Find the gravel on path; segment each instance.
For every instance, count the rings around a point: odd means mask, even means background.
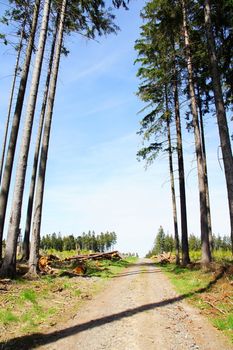
[[[147,259],[142,259],[126,269],[119,275],[109,281],[103,291],[95,296],[92,300],[87,300],[76,316],[61,328],[46,336],[45,344],[36,349],[46,350],[153,350],[233,350],[233,345],[213,327],[209,323],[197,310],[186,303],[173,289],[166,276]]]

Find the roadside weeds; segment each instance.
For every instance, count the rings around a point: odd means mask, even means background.
[[[213,325],[227,336],[233,344],[233,265],[227,264],[213,263],[206,269],[201,268],[200,264],[193,264],[187,267],[176,266],[175,264],[160,264],[159,266],[168,277],[174,286],[177,292],[185,297],[189,302],[200,310],[202,314],[208,318]]]

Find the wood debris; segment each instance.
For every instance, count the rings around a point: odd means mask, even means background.
[[[54,264],[56,262],[60,262],[61,260],[56,256],[51,254],[47,256],[41,256],[38,263],[40,271],[46,273],[53,273],[55,272],[54,265],[52,268],[52,264]]]
[[[72,273],[78,275],[85,275],[87,268],[85,264],[86,261],[91,260],[96,260],[97,263],[100,260],[121,260],[122,258],[119,252],[117,251],[111,251],[113,252],[101,253],[82,254],[66,258],[62,260],[58,257],[54,255],[42,256],[40,257],[39,262],[39,268],[42,273],[53,274],[59,272],[59,270],[55,267],[61,267],[65,265],[69,262],[72,263]],[[74,264],[75,262],[75,266],[74,268]]]
[[[79,275],[83,275],[85,274],[87,269],[85,265],[86,264],[79,264],[79,265],[75,267],[72,271],[73,273]]]
[[[82,254],[71,257],[64,259],[64,261],[68,261],[75,260],[79,261],[94,260],[121,260],[122,258],[119,252],[117,251],[111,251],[113,252],[101,253],[93,253],[86,255],[82,255]]]
[[[176,260],[176,258],[174,254],[173,256],[171,252],[163,252],[163,253],[156,255],[155,255],[151,257],[154,261],[155,259],[157,263],[174,263]]]

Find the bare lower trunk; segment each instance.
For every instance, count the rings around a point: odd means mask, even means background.
[[[26,174],[27,162],[31,137],[31,133],[32,129],[35,110],[40,77],[43,58],[48,26],[50,6],[50,0],[45,0],[43,16],[40,32],[39,42],[35,62],[32,79],[26,114],[26,118],[23,132],[18,164],[16,172],[16,178],[11,211],[7,238],[5,255],[1,269],[1,274],[10,278],[13,270],[14,275],[16,271],[15,259],[21,214],[24,187]]]
[[[40,0],[36,0],[34,8],[33,18],[30,36],[28,42],[26,54],[19,87],[16,104],[14,116],[11,131],[9,143],[1,186],[0,199],[0,239],[2,240],[3,233],[4,227],[6,210],[9,192],[11,178],[14,158],[17,139],[22,110],[26,87],[27,81],[31,58],[34,43],[34,39],[36,30],[39,11],[40,4]],[[2,254],[2,250],[0,253]]]
[[[232,251],[233,254],[233,161],[231,145],[228,127],[225,108],[224,104],[222,91],[219,71],[217,61],[215,45],[215,41],[213,36],[211,20],[211,13],[210,2],[209,0],[205,0],[204,5],[206,30],[209,48],[210,62],[212,74],[213,87],[215,102],[220,141],[222,151],[225,174],[226,181],[227,187],[228,199],[230,218],[231,231]]]
[[[174,174],[173,169],[172,148],[171,141],[170,120],[170,118],[168,106],[167,90],[165,87],[166,107],[166,111],[167,131],[168,143],[169,161],[170,181],[171,186],[172,200],[173,215],[174,233],[175,246],[176,254],[176,265],[180,265],[179,246],[179,236],[178,232],[177,213],[176,200],[175,189]]]
[[[177,137],[177,147],[178,161],[179,183],[180,199],[181,221],[181,237],[182,247],[181,245],[182,251],[182,264],[187,265],[190,261],[189,253],[188,234],[187,221],[186,198],[185,181],[184,164],[183,157],[182,136],[180,116],[179,102],[178,91],[177,77],[176,66],[175,68],[175,73],[173,85],[174,96],[175,112],[176,129]]]
[[[15,67],[13,80],[11,90],[9,102],[7,117],[6,121],[5,130],[3,138],[3,144],[0,162],[0,184],[1,182],[5,153],[6,145],[8,133],[10,119],[12,107],[13,98],[15,89],[16,80],[19,67],[19,62],[22,49],[23,42],[24,28],[24,24],[23,27],[21,31],[21,33],[18,51],[17,54]]]
[[[34,209],[33,224],[31,244],[29,262],[29,274],[33,274],[37,273],[39,255],[40,235],[42,212],[44,189],[46,168],[51,126],[54,102],[56,90],[57,79],[59,67],[62,42],[63,35],[64,19],[66,8],[66,4],[67,0],[63,0],[62,5],[59,22],[57,38],[57,42],[55,50],[54,61],[52,69],[51,77],[45,121],[40,159],[38,179],[36,188],[36,192]]]
[[[198,100],[198,105],[200,121],[200,128],[202,144],[203,158],[205,174],[206,197],[207,215],[208,228],[209,236],[209,241],[211,252],[213,249],[213,236],[212,232],[211,215],[210,206],[209,187],[208,180],[207,161],[206,153],[205,140],[205,133],[204,128],[203,117],[201,99],[199,91],[199,89],[197,86]]]
[[[211,260],[211,255],[209,243],[209,237],[207,217],[206,195],[205,178],[205,171],[204,167],[201,140],[196,101],[194,87],[192,63],[187,23],[187,19],[186,6],[185,0],[182,0],[183,24],[184,35],[186,55],[188,74],[188,78],[189,91],[191,102],[191,107],[193,119],[193,123],[195,140],[195,147],[197,160],[198,178],[199,189],[200,207],[201,234],[202,250],[202,263],[209,263]]]
[[[48,92],[50,80],[55,47],[57,30],[57,21],[55,24],[55,29],[53,41],[51,49],[50,57],[47,76],[46,80],[45,87],[44,95],[42,105],[38,130],[33,165],[30,188],[26,220],[26,224],[23,243],[22,260],[29,260],[30,248],[29,249],[30,242],[30,235],[32,215],[33,204],[35,189],[36,177],[38,165],[38,161],[41,141],[42,133],[43,129],[45,112],[47,103]]]

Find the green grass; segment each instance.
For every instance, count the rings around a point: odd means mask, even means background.
[[[36,296],[37,298],[35,290],[30,289],[26,289],[22,291],[21,290],[20,297],[21,299],[25,301],[28,301],[34,304],[36,303]]]
[[[212,254],[215,261],[221,262],[225,261],[226,262],[231,262],[233,261],[233,257],[231,251],[229,250],[214,250]],[[201,259],[201,250],[197,250],[199,251],[190,251],[190,257],[191,261],[197,261]]]
[[[212,278],[210,274],[206,273],[199,269],[195,269],[191,270],[187,268],[183,267],[176,266],[173,264],[162,265],[162,270],[166,273],[176,288],[177,291],[182,294],[193,294],[204,288],[207,288]]]
[[[213,257],[216,261],[223,262],[223,261],[226,262],[233,262],[233,257],[231,252],[229,249],[228,251],[218,250],[219,251],[214,251],[213,253]]]
[[[9,324],[10,323],[14,323],[19,321],[19,318],[10,310],[0,310],[0,323],[4,324],[5,325]]]
[[[74,297],[75,296],[79,296],[77,297],[81,296],[82,292],[80,289],[77,289],[73,290]]]
[[[220,330],[233,330],[233,314],[230,315],[223,319],[215,319],[213,322],[216,327]]]
[[[232,295],[232,288],[229,283],[229,277],[227,281],[216,279],[216,275],[209,271],[203,270],[198,266],[191,269],[186,267],[178,267],[173,264],[161,265],[162,271],[168,276],[177,291],[191,302],[192,304],[201,309],[204,314],[208,317],[215,327],[224,332],[231,340],[233,343],[233,296],[227,299],[223,299],[223,292]],[[206,302],[204,302],[209,299],[213,299],[213,303],[216,308],[214,308]],[[223,311],[221,313],[218,309]]]
[[[40,332],[47,328],[52,324],[64,322],[74,315],[82,303],[83,297],[92,296],[104,288],[104,281],[109,278],[114,276],[131,263],[135,262],[137,258],[126,258],[128,259],[117,261],[100,261],[97,266],[95,261],[87,262],[87,274],[82,278],[76,278],[73,274],[61,276],[59,275],[45,275],[37,280],[28,280],[21,277],[10,282],[8,292],[0,294],[0,304],[6,306],[0,310],[0,327],[4,327],[5,331],[3,335],[4,339],[30,334],[34,332]],[[64,272],[71,272],[74,266],[66,264],[64,268]],[[90,279],[85,279],[86,276],[99,276],[90,283]],[[75,255],[77,252],[67,252],[71,255]],[[52,254],[59,255],[54,250]],[[62,256],[66,257],[66,251]]]
[[[34,306],[23,313],[20,319],[20,323],[22,323],[21,330],[22,331],[26,333],[31,333],[39,330],[39,326],[44,322],[48,322],[48,320],[57,312],[57,308],[51,307],[47,309],[39,305],[34,305]]]
[[[233,312],[231,312],[231,314],[226,315],[228,316],[217,317],[211,320],[214,326],[221,331],[227,336],[228,336],[232,343],[233,343]]]
[[[120,260],[113,261],[109,260],[102,260],[100,261],[97,266],[95,261],[88,261],[87,264],[87,270],[86,275],[88,276],[92,276],[104,278],[104,279],[113,277],[119,273],[121,272],[121,270],[128,266],[129,266],[129,264],[134,262],[138,259],[136,258],[131,258],[133,257]]]

